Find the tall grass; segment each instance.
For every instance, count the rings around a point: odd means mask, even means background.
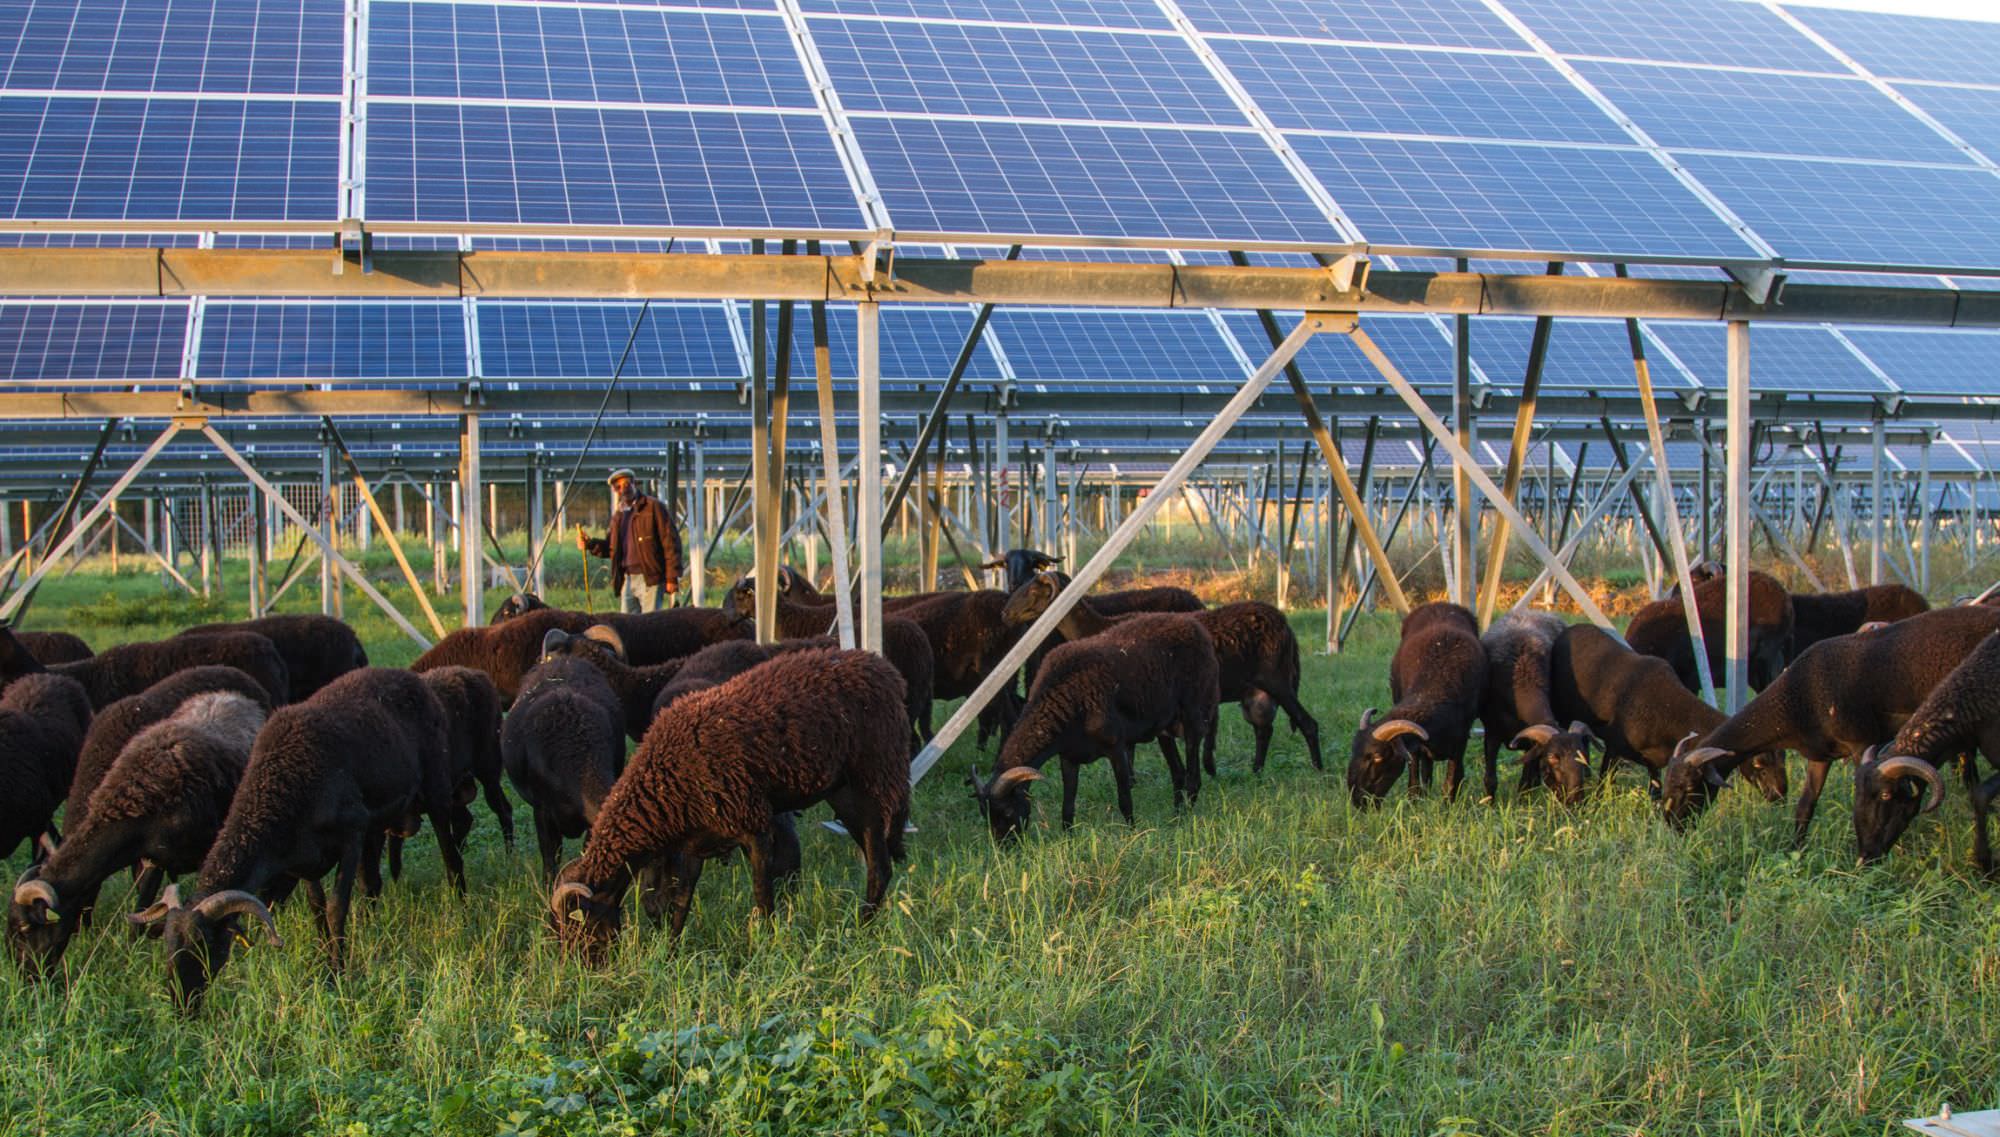
[[[327,980],[303,905],[279,913],[285,946],[240,950],[193,1021],[172,1013],[158,951],[104,918],[71,949],[66,986],[0,980],[0,1134],[999,1132],[1325,1134],[1888,1134],[1899,1118],[2000,1103],[2000,904],[1971,873],[1968,812],[1956,794],[1884,866],[1855,870],[1845,778],[1836,773],[1808,848],[1788,851],[1789,810],[1732,792],[1684,838],[1665,831],[1631,773],[1572,811],[1504,789],[1499,806],[1397,798],[1379,812],[1354,812],[1339,781],[1340,745],[1367,705],[1383,705],[1393,622],[1370,615],[1343,657],[1307,656],[1305,700],[1326,728],[1334,771],[1312,771],[1297,738],[1281,731],[1265,774],[1248,774],[1249,730],[1225,711],[1221,776],[1178,818],[1151,747],[1139,760],[1136,829],[1118,821],[1103,764],[1085,770],[1077,829],[1061,833],[1047,792],[1020,847],[995,849],[961,782],[978,755],[962,742],[918,789],[911,849],[880,919],[858,926],[859,866],[849,841],[807,824],[804,877],[768,925],[751,921],[745,876],[736,863],[710,871],[678,945],[634,920],[601,971],[553,951],[529,840],[509,854],[480,806],[469,862],[471,897],[453,898],[426,837],[414,845],[404,880],[357,908],[348,974]],[[30,623],[67,626],[99,644],[170,630],[192,612],[143,621],[120,598],[158,585],[150,578],[74,579],[47,588]],[[415,649],[374,617],[358,620],[378,661],[404,663]]]

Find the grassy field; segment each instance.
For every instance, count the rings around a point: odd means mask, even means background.
[[[454,1134],[839,1133],[1649,1134],[1892,1133],[1901,1117],[2000,1104],[2000,894],[1971,875],[1967,810],[1956,795],[1882,867],[1855,871],[1847,780],[1836,772],[1808,849],[1787,851],[1788,810],[1733,792],[1685,838],[1659,825],[1633,772],[1572,812],[1504,790],[1500,806],[1403,800],[1366,815],[1350,810],[1339,777],[1348,737],[1366,705],[1384,705],[1393,620],[1370,615],[1344,657],[1306,656],[1306,703],[1320,716],[1334,769],[1318,773],[1286,731],[1264,776],[1248,774],[1249,730],[1226,712],[1222,778],[1177,818],[1151,747],[1139,762],[1138,829],[1118,821],[1104,764],[1086,770],[1077,829],[1058,831],[1054,792],[1040,792],[1032,836],[1016,849],[994,848],[962,782],[979,755],[962,742],[919,788],[911,847],[881,919],[857,926],[859,866],[847,839],[807,826],[805,877],[772,924],[752,924],[742,868],[712,870],[678,946],[634,921],[603,971],[558,956],[545,932],[530,839],[510,855],[479,806],[467,901],[452,898],[426,836],[404,880],[357,910],[351,971],[328,982],[302,905],[279,914],[286,945],[238,952],[195,1021],[172,1013],[157,950],[103,924],[72,947],[67,988],[0,977],[0,1133]],[[70,628],[101,647],[227,612],[164,598],[154,576],[78,577],[46,587],[26,625]],[[415,650],[349,594],[348,607],[378,663],[406,663]],[[1304,642],[1317,642],[1321,613],[1296,616]]]

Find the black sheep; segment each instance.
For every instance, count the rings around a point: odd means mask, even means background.
[[[1918,593],[1902,585],[1888,584],[1835,593],[1792,595],[1795,618],[1788,662],[1813,644],[1825,639],[1854,633],[1870,623],[1892,623],[1929,610],[1928,602]]]
[[[558,656],[573,656],[590,662],[601,671],[618,701],[625,734],[635,742],[642,739],[653,718],[655,701],[663,689],[676,678],[689,661],[711,651],[757,647],[750,641],[729,641],[687,657],[645,667],[637,667],[627,664],[623,639],[608,625],[592,625],[581,634],[570,634],[555,628],[544,639],[543,662]],[[768,654],[758,652],[757,661],[768,658]]]
[[[1035,679],[1018,722],[1003,744],[995,776],[984,782],[972,775],[976,797],[996,839],[1015,838],[1030,816],[1026,784],[1039,778],[1038,768],[1051,757],[1061,758],[1064,796],[1062,819],[1065,829],[1074,823],[1078,772],[1082,765],[1108,755],[1112,766],[1120,811],[1128,824],[1135,822],[1131,798],[1134,747],[1157,739],[1169,770],[1176,806],[1199,795],[1200,775],[1200,742],[1215,721],[1219,697],[1218,666],[1213,639],[1198,622],[1173,614],[1137,614],[1086,638],[1058,646]],[[1189,747],[1184,767],[1173,738],[1180,737]]]
[[[1879,749],[1886,755],[1878,760],[1875,747],[1868,748],[1857,767],[1854,812],[1858,855],[1864,863],[1884,857],[1918,813],[1934,810],[1942,799],[1945,784],[1938,770],[1951,759],[1960,757],[1975,819],[1975,863],[1988,876],[1995,871],[1987,824],[1993,795],[2000,790],[2000,778],[1978,781],[1977,756],[1983,754],[1989,762],[2000,763],[2000,635],[1988,635],[1935,687],[1901,727],[1892,741]]]
[[[463,628],[453,631],[418,657],[409,670],[420,673],[442,666],[467,666],[487,673],[506,702],[512,703],[521,691],[522,679],[540,659],[543,640],[552,628],[578,634],[597,621],[588,614],[541,608],[496,626]]]
[[[87,816],[89,798],[105,774],[132,739],[147,728],[171,716],[183,702],[197,695],[224,691],[244,695],[266,712],[271,709],[270,692],[260,683],[234,667],[208,665],[177,672],[137,694],[116,701],[95,715],[85,736],[72,781],[68,786],[64,813],[66,823],[73,826]]]
[[[489,621],[489,625],[497,625],[527,612],[546,609],[550,606],[537,594],[530,592],[517,592],[512,594],[497,608]]]
[[[860,847],[868,872],[861,917],[870,918],[885,899],[894,859],[901,859],[910,793],[902,678],[888,662],[871,652],[832,650],[788,652],[714,688],[685,696],[653,722],[628,771],[605,801],[583,856],[562,869],[551,898],[552,922],[559,940],[599,961],[620,929],[622,901],[636,870],[660,863],[669,866],[672,885],[670,930],[680,933],[705,860],[741,847],[749,858],[757,911],[772,912],[780,850],[772,839],[780,815],[826,801]]]
[[[1046,554],[1034,549],[1015,548],[978,566],[980,570],[1005,569],[1006,589],[1011,593],[1017,590],[1036,576],[1047,569],[1062,563],[1062,558]]]
[[[221,828],[268,708],[233,691],[211,691],[183,700],[168,716],[134,736],[94,789],[88,814],[69,820],[69,833],[46,861],[31,867],[14,890],[7,933],[18,960],[31,977],[45,977],[52,973],[105,880],[115,872],[143,862],[169,877],[199,869]],[[152,895],[144,895],[139,903],[150,906]]]
[[[1659,794],[1663,775],[1682,741],[1714,730],[1727,716],[1689,692],[1666,662],[1654,656],[1639,654],[1592,624],[1567,626],[1554,643],[1550,658],[1550,704],[1556,718],[1582,721],[1605,747],[1599,778],[1608,782],[1619,760],[1633,761],[1647,767],[1652,790]],[[1759,787],[1769,801],[1782,800],[1788,790],[1782,751],[1757,752],[1743,767],[1746,779]]]
[[[1758,691],[1770,685],[1785,667],[1795,621],[1792,599],[1780,583],[1765,573],[1750,571],[1747,683]],[[1700,680],[1682,601],[1676,597],[1644,605],[1628,624],[1624,635],[1634,651],[1666,660],[1687,689],[1697,691]],[[1716,576],[1697,583],[1694,590],[1711,676],[1718,687],[1724,686],[1727,609],[1727,580]]]
[[[232,632],[117,645],[88,659],[44,668],[33,660],[8,630],[0,626],[0,681],[11,681],[18,676],[46,670],[65,675],[81,683],[96,710],[120,699],[140,692],[176,672],[203,665],[217,664],[236,667],[264,685],[274,703],[285,703],[290,687],[289,673],[281,655],[269,639],[256,633]]]
[[[45,666],[89,659],[95,654],[85,641],[71,633],[59,631],[16,631],[14,635],[36,660]]]
[[[1198,607],[1185,615],[1209,632],[1217,658],[1220,702],[1238,702],[1255,735],[1253,770],[1260,773],[1265,764],[1278,708],[1283,708],[1293,728],[1305,738],[1315,768],[1324,769],[1317,722],[1299,702],[1300,665],[1297,639],[1281,611],[1270,605],[1251,600],[1212,609]],[[1047,571],[1014,591],[1003,611],[1003,619],[1023,627],[1040,617],[1070,580],[1062,573]],[[1110,616],[1096,597],[1085,597],[1074,606],[1057,629],[1065,642],[1089,637],[1134,616]],[[1203,761],[1208,774],[1214,774],[1215,725],[1205,732]]]
[[[448,734],[448,749],[434,760],[446,762],[445,778],[452,792],[451,814],[456,842],[462,853],[473,819],[468,806],[480,788],[502,832],[504,844],[511,851],[514,837],[513,814],[502,783],[499,735],[502,712],[497,688],[485,673],[471,668],[442,666],[423,673],[423,678],[445,711]],[[400,879],[402,846],[406,834],[392,831],[387,844],[389,871],[393,879]],[[371,866],[364,866],[364,882],[377,892],[381,884]]]
[[[913,739],[920,744],[931,736],[936,666],[929,637],[916,622],[886,613],[883,623],[883,654],[903,677],[906,689],[906,708],[913,726]],[[784,640],[809,640],[817,644],[830,644],[832,610],[791,601],[781,593],[776,599],[776,631]],[[731,589],[728,602],[741,619],[754,620],[756,598],[754,581],[747,577]]]
[[[2000,610],[1970,606],[1933,610],[1867,633],[1826,639],[1808,649],[1766,690],[1700,740],[1699,746],[1671,761],[1665,773],[1663,806],[1669,820],[1679,825],[1709,802],[1728,774],[1750,754],[1787,749],[1800,752],[1807,762],[1807,778],[1796,807],[1794,841],[1803,844],[1830,765],[1837,758],[1859,758],[1869,747],[1890,740],[1950,671],[2000,625]]]
[[[286,664],[289,679],[288,702],[302,701],[344,673],[368,666],[368,656],[356,632],[341,620],[318,614],[283,614],[236,622],[201,625],[182,631],[179,636],[210,635],[221,632],[247,632],[265,636],[274,645]]]
[[[32,843],[43,834],[54,834],[53,817],[68,788],[93,713],[83,688],[73,679],[53,673],[29,675],[15,680],[0,692],[0,787],[4,787],[4,797],[0,797],[0,857],[8,857],[24,841]]]
[[[625,757],[622,704],[599,667],[591,660],[559,653],[538,664],[524,679],[521,694],[501,726],[501,755],[508,779],[532,810],[544,875],[553,876],[560,859],[562,840],[586,834],[619,776]],[[551,641],[561,631],[550,629]]]
[[[1521,753],[1520,790],[1543,784],[1567,806],[1580,801],[1588,779],[1590,746],[1598,741],[1587,724],[1573,719],[1566,731],[1551,701],[1551,661],[1556,642],[1568,625],[1549,612],[1513,612],[1492,624],[1481,638],[1486,660],[1486,678],[1479,714],[1484,730],[1485,788],[1487,798],[1497,801],[1497,757],[1502,744]]]
[[[135,923],[159,927],[165,941],[175,1002],[190,1012],[227,961],[243,916],[258,918],[276,938],[269,909],[302,882],[323,936],[330,967],[336,974],[344,967],[346,923],[354,882],[363,864],[379,860],[382,840],[417,808],[428,814],[449,872],[462,879],[457,851],[450,840],[450,788],[440,777],[442,766],[425,760],[447,748],[444,708],[419,676],[399,669],[368,668],[346,674],[306,701],[276,710],[260,732],[223,826],[202,865],[194,902],[182,907],[176,893],[132,918]],[[332,896],[326,894],[320,880],[329,870],[337,873]]]
[[[1378,721],[1372,708],[1365,712],[1353,740],[1347,778],[1352,803],[1357,806],[1379,802],[1408,767],[1411,797],[1424,793],[1436,761],[1446,762],[1446,797],[1454,799],[1463,775],[1464,753],[1485,687],[1486,661],[1473,614],[1460,605],[1439,602],[1414,608],[1402,624],[1399,646],[1391,661],[1390,688],[1394,704],[1385,718]]]

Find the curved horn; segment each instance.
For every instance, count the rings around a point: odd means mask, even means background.
[[[1021,766],[1008,769],[997,774],[988,788],[989,795],[998,795],[1012,793],[1017,787],[1043,779],[1041,773],[1032,767]]]
[[[550,909],[559,915],[564,912],[564,901],[571,896],[583,901],[590,901],[595,893],[584,883],[571,881],[558,885],[551,894]]]
[[[1374,727],[1371,736],[1377,741],[1386,742],[1406,734],[1414,734],[1421,741],[1428,742],[1430,738],[1427,731],[1420,725],[1410,720],[1398,718],[1385,721]]]
[[[168,884],[159,899],[141,911],[127,915],[128,922],[138,927],[146,927],[152,925],[172,911],[182,907],[177,884]]]
[[[1716,747],[1701,747],[1685,754],[1683,760],[1692,767],[1699,768],[1711,761],[1728,755],[1729,751]]]
[[[609,625],[595,624],[586,629],[581,638],[599,643],[609,648],[621,661],[627,658],[625,646],[621,635]]]
[[[1370,707],[1364,711],[1359,724],[1360,731],[1368,731],[1372,729],[1375,715],[1378,713],[1376,708]]]
[[[1885,779],[1898,779],[1913,774],[1926,782],[1921,811],[1927,813],[1936,810],[1941,803],[1944,787],[1940,773],[1931,763],[1911,756],[1893,756],[1881,762],[1876,770],[1877,775]]]
[[[542,642],[541,653],[543,657],[559,652],[568,642],[571,637],[569,633],[560,628],[552,628],[547,631]]]
[[[1551,724],[1533,724],[1521,730],[1508,744],[1510,748],[1518,751],[1545,744],[1560,732]]]
[[[1581,721],[1573,720],[1568,727],[1568,733],[1575,734],[1588,738],[1595,738],[1594,733],[1587,724]]]
[[[194,905],[192,911],[195,916],[213,922],[237,916],[253,916],[263,924],[273,945],[283,947],[283,942],[276,927],[274,918],[266,905],[252,893],[241,890],[225,890],[206,897]]]
[[[17,884],[13,897],[15,905],[26,908],[32,907],[36,901],[41,901],[44,910],[42,918],[46,922],[53,923],[58,921],[58,898],[55,890],[49,882],[39,879],[24,879]]]

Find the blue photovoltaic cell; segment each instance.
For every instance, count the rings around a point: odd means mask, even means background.
[[[1180,6],[1197,28],[1206,33],[1265,35],[1386,43],[1523,50],[1529,45],[1477,0],[1217,0],[1182,0]]]
[[[1558,320],[1553,323],[1541,379],[1543,390],[1581,390],[1620,393],[1635,393],[1637,382],[1628,333],[1624,321]],[[1472,355],[1496,390],[1516,392],[1522,389],[1534,327],[1531,319],[1476,319],[1471,326]],[[1649,356],[1651,378],[1656,388],[1683,388],[1689,385],[1684,375],[1657,354]]]
[[[1650,0],[1598,0],[1584,5],[1571,0],[1505,0],[1507,8],[1554,49],[1566,55],[1589,55],[1648,60],[1841,73],[1846,69],[1816,44],[1761,5],[1740,0],[1675,0],[1671,4]]]
[[[1904,390],[1916,394],[2000,396],[2000,334],[1989,332],[1846,329],[1845,335]],[[1753,334],[1753,370],[1757,349]]]
[[[1752,391],[1779,390],[1795,392],[1886,393],[1890,388],[1832,335],[1822,328],[1760,325],[1751,331],[1750,380]],[[1726,328],[1719,324],[1680,324],[1649,321],[1646,326],[1696,377],[1704,387],[1727,390]],[[1664,361],[1655,360],[1653,368],[1656,377],[1666,370]]]
[[[2000,85],[2000,23],[1910,16],[1788,5],[1788,11],[1836,47],[1879,76]]]
[[[343,4],[340,0],[91,0],[5,0],[0,3],[0,87],[18,90],[134,91],[194,93],[340,94]]]
[[[133,220],[313,220],[333,218],[338,212],[338,105],[204,99],[113,99],[0,97],[0,216],[19,218],[83,218]]]
[[[608,382],[616,370],[641,309],[641,304],[529,303],[481,302],[478,315],[481,368],[486,377],[500,379],[563,379]],[[622,375],[630,379],[730,378],[743,372],[728,327],[728,313],[721,303],[670,304],[655,302],[647,312]]]
[[[836,13],[864,16],[1020,22],[1072,26],[1170,30],[1173,26],[1153,0],[802,0],[801,8],[808,13]]]
[[[1637,151],[1557,149],[1515,145],[1419,142],[1294,135],[1287,136],[1305,162],[1370,242],[1426,248],[1516,250],[1735,257],[1755,255],[1748,245],[1652,157]]]
[[[467,372],[463,310],[457,303],[317,302],[212,302],[204,309],[197,375],[202,378],[228,380],[268,378],[463,378]]]
[[[1247,374],[1206,314],[1191,312],[1122,312],[1079,310],[1017,309],[1000,307],[991,322],[1017,378],[1023,383],[1062,382],[1097,385],[1163,381],[1240,386]]]
[[[1630,145],[1630,137],[1549,64],[1535,57],[1393,50],[1338,45],[1219,39],[1212,46],[1256,102],[1280,128],[1351,132],[1415,134]]]
[[[2000,199],[1993,174],[1975,169],[1906,168],[1821,161],[1687,155],[1682,164],[1784,256],[1796,260],[1868,264],[1964,267],[2000,265]]]
[[[1899,92],[1989,159],[2000,161],[2000,91],[1926,86],[1906,83],[1898,86]],[[1955,154],[1963,153],[1952,148]]]
[[[891,381],[941,381],[947,377],[975,317],[969,309],[955,306],[893,306],[883,306],[878,318],[878,353],[881,378]],[[852,381],[858,373],[857,315],[852,305],[833,305],[828,308],[828,338],[831,373],[837,380]],[[791,380],[795,384],[810,384],[816,380],[810,309],[801,303],[794,310]],[[1002,377],[989,344],[996,331],[990,322],[964,376],[967,381],[994,381]],[[778,305],[767,306],[768,336],[772,352],[768,366],[775,375]],[[749,343],[752,309],[748,302],[737,305],[745,339]]]
[[[1656,65],[1583,62],[1577,68],[1613,102],[1665,147],[1924,162],[1967,163],[1963,154],[1863,80],[1797,77]]]
[[[911,22],[819,18],[812,21],[813,36],[846,110],[942,115],[973,115],[1234,126],[1248,126],[1244,115],[1186,42],[1179,37]]]
[[[900,230],[914,232],[1021,234],[1276,241],[1337,242],[1341,238],[1261,137],[1253,133],[897,119],[857,118],[852,124],[877,183]]]
[[[1428,317],[1363,317],[1362,327],[1410,382],[1421,388],[1452,387],[1454,363],[1451,342]],[[1347,335],[1321,334],[1311,338],[1295,357],[1308,383],[1317,391],[1332,387],[1386,388],[1388,383]],[[1233,312],[1224,315],[1232,332],[1256,364],[1269,355],[1270,340],[1253,313]],[[1298,320],[1298,313],[1277,313],[1280,330],[1288,333]]]
[[[185,302],[134,304],[62,304],[0,303],[0,379],[9,382],[92,379],[122,380],[169,379],[179,376],[188,311]]]
[[[370,13],[369,92],[371,96],[795,107],[815,106],[810,86],[784,22],[775,16],[719,11],[703,13],[454,4],[376,2]]]
[[[815,115],[593,110],[565,108],[377,104],[369,113],[368,212],[372,219],[849,230],[862,227],[863,217],[823,119]]]

